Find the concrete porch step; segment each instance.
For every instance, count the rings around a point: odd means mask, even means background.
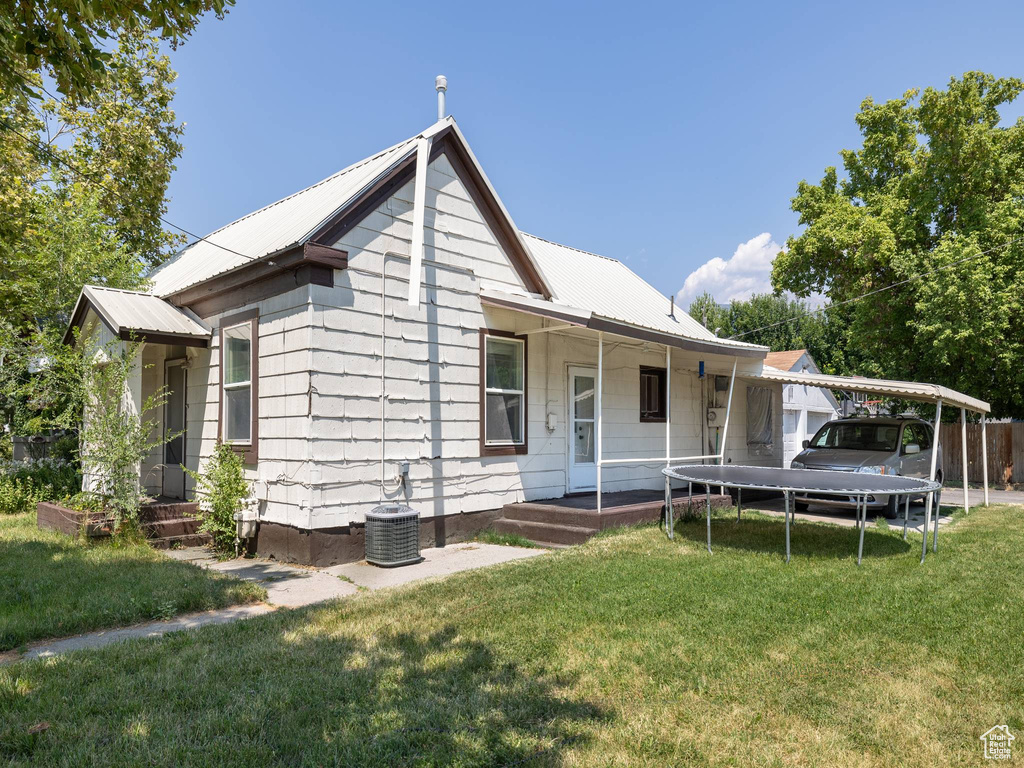
[[[200,546],[204,546],[212,543],[212,537],[207,533],[193,533],[191,534],[168,536],[150,539],[149,544],[156,549],[169,549]]]
[[[162,521],[179,519],[196,516],[198,512],[198,504],[193,502],[150,502],[141,507],[139,513],[139,519],[142,524],[154,523]]]
[[[180,517],[169,519],[164,519],[153,522],[143,522],[142,526],[148,539],[158,539],[173,536],[192,535],[200,532],[201,521],[193,517]]]
[[[500,533],[515,534],[520,535],[532,542],[545,545],[570,545],[582,543],[598,532],[596,529],[565,524],[522,520],[514,520],[503,517],[494,522],[494,529]]]

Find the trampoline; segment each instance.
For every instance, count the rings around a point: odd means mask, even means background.
[[[704,485],[706,490],[707,548],[711,553],[711,519],[710,486],[737,488],[737,519],[739,519],[742,489],[783,492],[785,502],[786,563],[791,559],[790,532],[795,512],[794,493],[805,493],[853,497],[856,502],[857,524],[859,528],[858,566],[862,560],[867,511],[867,497],[875,495],[895,495],[903,497],[904,509],[903,539],[906,540],[910,497],[936,493],[942,487],[939,482],[916,478],[841,471],[760,467],[733,465],[676,465],[661,470],[666,477],[687,482],[692,503],[693,483]],[[929,502],[924,523],[921,560],[925,559],[927,549],[928,517],[932,506]],[[674,527],[674,512],[668,503],[666,514],[667,529],[671,537]],[[933,541],[933,552],[937,547],[938,512],[936,508]]]

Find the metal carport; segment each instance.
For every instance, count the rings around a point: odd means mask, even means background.
[[[982,452],[984,505],[988,506],[989,501],[987,464],[986,415],[991,411],[989,403],[949,388],[938,385],[903,381],[782,371],[765,365],[760,378],[770,381],[788,384],[799,384],[843,391],[876,394],[937,405],[933,435],[932,456],[929,480],[934,482],[938,455],[939,429],[943,405],[948,404],[960,408],[963,464],[963,504],[965,511],[969,510],[967,468],[966,411],[970,410],[979,414],[982,430]],[[929,494],[926,510],[925,527],[927,531],[932,505],[932,494]]]

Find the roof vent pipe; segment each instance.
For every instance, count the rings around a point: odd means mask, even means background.
[[[446,116],[445,96],[447,88],[447,78],[443,75],[438,75],[435,79],[435,87],[437,92],[438,106],[438,110],[437,117],[438,121],[443,120]]]

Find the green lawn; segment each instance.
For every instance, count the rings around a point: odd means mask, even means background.
[[[265,592],[261,587],[168,559],[145,544],[116,545],[109,542],[87,544],[53,531],[37,529],[34,513],[0,516],[0,651],[12,649],[34,640],[70,635],[90,630],[118,626],[263,599]]]
[[[577,548],[446,579],[204,630],[0,669],[0,757],[15,765],[81,766],[184,765],[350,766],[423,765],[492,766],[712,765],[939,766],[982,764],[980,734],[1000,723],[1024,738],[1024,507],[978,509],[940,537],[940,553],[919,566],[920,538],[902,542],[897,531],[868,530],[864,566],[855,567],[855,530],[821,525],[797,525],[792,564],[782,563],[783,522],[752,515],[739,524],[726,512],[714,520],[715,555],[703,552],[704,522],[680,523],[673,543],[652,526],[601,537]],[[43,721],[50,729],[33,737],[28,730]]]

